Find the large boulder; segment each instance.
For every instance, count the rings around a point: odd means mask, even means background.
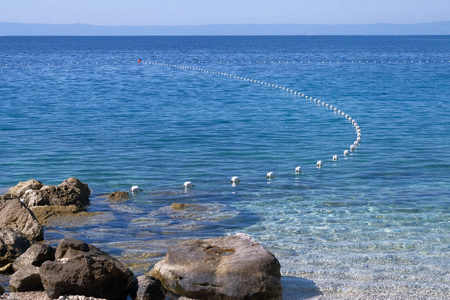
[[[18,199],[4,200],[0,200],[0,228],[10,228],[21,232],[30,239],[39,241],[43,239],[43,227],[35,217],[33,213]]]
[[[43,287],[39,273],[39,267],[31,265],[25,265],[16,272],[11,276],[10,284],[9,286],[12,291],[17,292],[23,292],[32,291],[43,290]]]
[[[133,280],[133,273],[114,258],[94,246],[72,239],[63,239],[57,247],[55,255],[56,261],[47,261],[43,263],[40,269],[40,274],[43,285],[48,297],[55,299],[62,295],[79,295],[90,296],[115,300],[121,300],[126,299],[128,292],[128,288]]]
[[[36,180],[32,179],[23,182],[19,182],[16,186],[11,187],[6,194],[2,196],[2,198],[7,199],[18,199],[22,198],[25,194],[26,193],[32,190],[38,190],[43,187],[42,183]]]
[[[21,233],[12,229],[8,228],[0,228],[0,267],[4,267],[11,263],[18,257],[26,251],[31,245],[29,240]]]
[[[37,206],[54,205],[66,206],[69,205],[74,205],[78,208],[83,208],[89,204],[90,189],[86,183],[81,182],[76,178],[72,177],[67,179],[57,186],[51,185],[45,185],[40,188],[29,191],[23,195],[22,199],[25,204],[29,207]]]
[[[274,299],[281,298],[282,294],[280,264],[273,254],[269,252],[247,235],[243,234],[238,234],[230,236],[203,240],[192,240],[184,241],[169,249],[165,258],[156,264],[149,274],[160,280],[166,290],[177,295],[197,299]]]
[[[40,267],[44,262],[49,260],[53,261],[55,258],[55,249],[49,245],[43,244],[34,244],[29,248],[19,257],[14,261],[12,266],[15,272],[24,266],[29,265]]]

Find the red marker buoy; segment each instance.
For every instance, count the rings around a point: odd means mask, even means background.
[[[141,60],[139,58],[138,63],[141,63]]]

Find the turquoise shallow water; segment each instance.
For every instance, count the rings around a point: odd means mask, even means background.
[[[47,184],[56,184],[73,175],[88,183],[94,194],[89,211],[103,211],[102,215],[67,224],[54,224],[46,228],[45,239],[54,244],[64,236],[76,237],[94,244],[128,262],[139,261],[133,270],[140,275],[163,256],[168,247],[181,239],[214,237],[236,232],[246,232],[276,254],[281,263],[283,275],[304,278],[324,293],[339,293],[343,291],[401,291],[415,297],[449,297],[450,191],[450,140],[448,92],[450,88],[450,37],[408,37],[32,37],[0,37],[0,188],[6,188],[33,177]],[[348,157],[342,156],[356,138],[355,129],[349,121],[322,106],[286,91],[231,77],[163,65],[168,63],[236,75],[286,87],[332,104],[356,119],[362,130],[362,143]],[[123,203],[113,203],[98,196],[117,190],[128,190],[134,184],[145,190]],[[174,202],[196,204],[189,211],[180,212],[168,208]],[[243,182],[233,188],[229,181],[232,176],[239,176]],[[187,180],[196,184],[190,191],[180,187]],[[278,175],[270,181],[264,177],[271,170]],[[293,171],[298,164],[304,169],[300,176]],[[323,169],[316,168],[317,160],[324,160]],[[340,157],[336,163],[330,160],[335,153]]]

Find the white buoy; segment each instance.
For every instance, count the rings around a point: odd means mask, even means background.
[[[350,146],[350,151],[354,151],[355,150],[355,146],[353,145]]]
[[[358,143],[361,142],[361,137],[358,137],[357,140]]]
[[[302,170],[300,166],[297,166],[295,169],[295,173],[299,174],[300,172],[301,174]]]
[[[358,145],[358,141],[355,141],[354,144],[354,146],[357,146]]]
[[[192,188],[194,185],[191,183],[193,182],[187,181],[185,182],[184,183],[182,187],[187,188],[185,189]]]
[[[276,175],[272,172],[268,172],[266,176],[266,178],[271,179],[273,179],[275,176]]]
[[[130,192],[135,193],[140,191],[139,187],[137,186],[132,186],[130,190]]]
[[[334,112],[337,112],[339,110],[336,108],[334,108]]]
[[[316,164],[317,168],[321,168],[322,166],[322,162],[320,159],[319,162],[318,160]]]
[[[238,176],[235,176],[231,178],[231,182],[234,184],[237,184],[241,181]]]
[[[332,159],[334,160],[332,161],[337,161],[338,160],[338,156],[336,155],[334,155]]]
[[[347,156],[349,154],[348,150],[345,150],[344,152],[344,156]]]

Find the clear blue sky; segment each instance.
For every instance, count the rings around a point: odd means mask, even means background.
[[[190,25],[223,24],[352,24],[386,23],[403,24],[439,21],[450,21],[450,0],[294,0],[118,0],[0,0],[0,22],[35,23],[65,24],[80,23],[99,25]]]

